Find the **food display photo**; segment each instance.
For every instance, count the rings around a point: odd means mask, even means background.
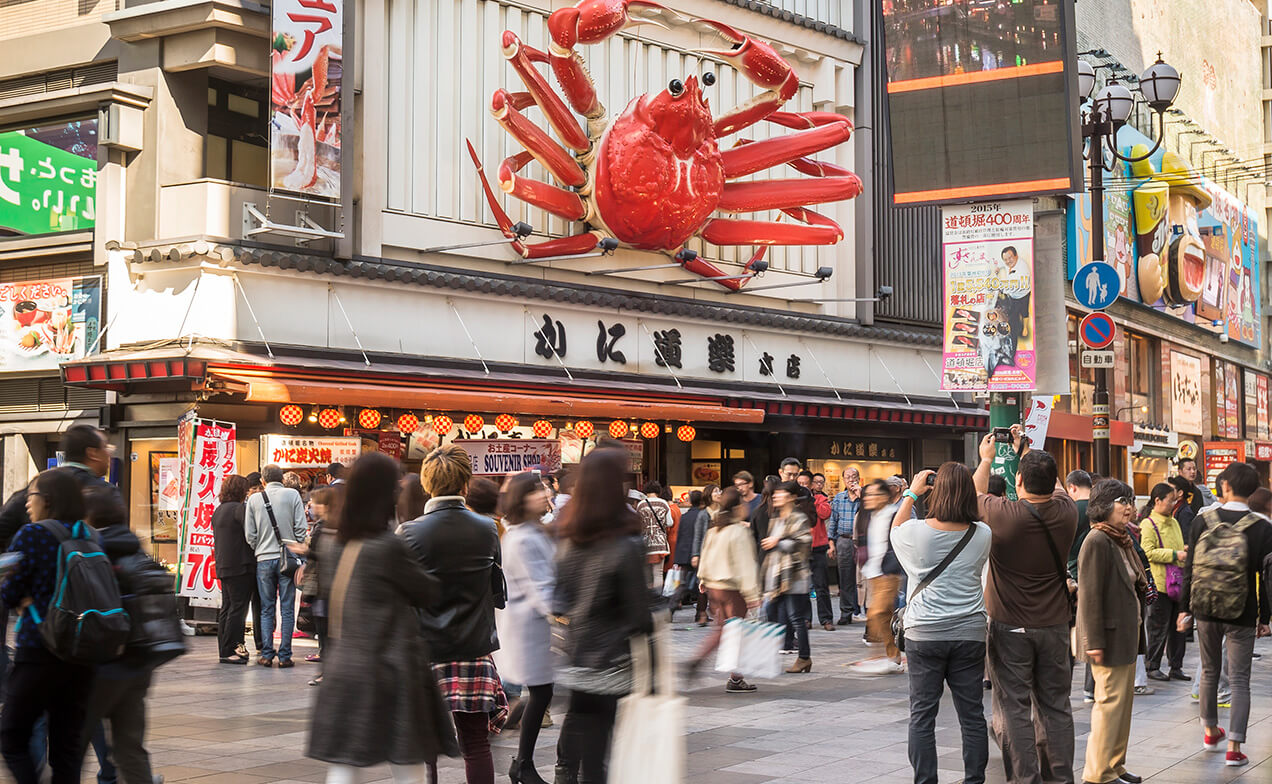
[[[96,341],[99,330],[101,295],[101,279],[97,277],[17,282],[0,285],[0,371],[20,371],[53,369],[63,362],[82,357]]]

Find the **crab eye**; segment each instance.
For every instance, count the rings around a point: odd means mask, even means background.
[[[673,97],[678,96],[684,92],[684,85],[682,81],[678,79],[672,79],[668,85],[668,91]]]
[[[706,86],[712,86],[716,81],[716,75],[712,72],[705,72],[702,76],[702,83]]]

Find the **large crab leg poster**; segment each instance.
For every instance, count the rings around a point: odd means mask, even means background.
[[[1036,369],[1033,298],[1033,209],[1031,200],[954,205],[942,209],[944,338],[941,389],[951,391],[1022,391],[1035,389]]]
[[[272,7],[270,148],[270,188],[335,199],[341,196],[341,112],[343,0],[274,0]]]

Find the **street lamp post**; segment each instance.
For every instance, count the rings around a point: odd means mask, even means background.
[[[1092,261],[1105,262],[1104,207],[1104,154],[1106,150],[1117,160],[1130,163],[1146,160],[1158,151],[1164,138],[1164,113],[1174,102],[1181,81],[1178,71],[1163,61],[1159,52],[1158,59],[1140,77],[1139,88],[1144,101],[1158,115],[1159,129],[1154,147],[1147,154],[1136,157],[1123,156],[1117,151],[1116,134],[1127,121],[1134,107],[1136,96],[1125,86],[1113,80],[1099,92],[1082,114],[1082,134],[1090,141],[1088,153],[1090,177]],[[1108,370],[1100,367],[1096,372],[1093,400],[1093,436],[1094,470],[1099,476],[1109,477],[1111,463]],[[1095,68],[1081,59],[1078,64],[1079,91],[1083,98],[1091,98],[1096,79]]]

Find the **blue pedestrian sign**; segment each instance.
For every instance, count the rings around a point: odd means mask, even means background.
[[[1083,344],[1091,349],[1099,350],[1107,348],[1114,340],[1116,333],[1115,325],[1111,317],[1101,311],[1089,314],[1083,318],[1079,325],[1079,336]]]
[[[1073,279],[1073,291],[1076,301],[1085,308],[1098,311],[1106,309],[1114,303],[1119,295],[1122,281],[1115,267],[1103,261],[1093,261],[1081,267]]]

